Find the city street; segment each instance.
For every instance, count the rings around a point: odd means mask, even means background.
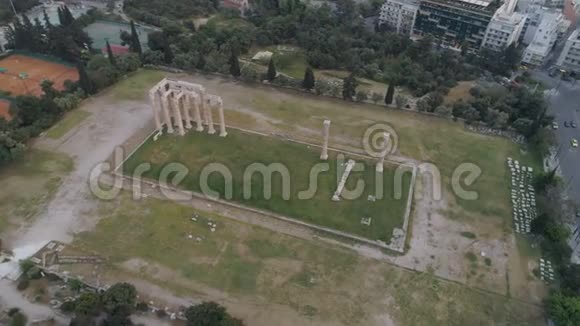
[[[568,194],[576,203],[580,203],[580,147],[574,149],[571,144],[572,139],[580,140],[580,83],[573,83],[562,80],[558,77],[550,77],[546,71],[536,71],[531,73],[534,78],[542,82],[548,88],[546,98],[549,105],[549,114],[553,115],[558,124],[558,128],[555,132],[558,143],[560,166],[563,174],[564,180],[568,186]],[[577,125],[575,129],[569,126],[572,121]],[[569,127],[565,127],[565,122],[568,122]]]

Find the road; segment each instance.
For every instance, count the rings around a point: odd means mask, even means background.
[[[577,203],[580,204],[580,148],[572,148],[571,143],[572,138],[580,140],[580,83],[572,83],[561,80],[557,77],[553,78],[543,71],[536,71],[532,73],[534,78],[544,83],[545,86],[550,89],[546,98],[549,105],[549,113],[554,116],[559,127],[555,132],[559,148],[559,157],[560,167],[565,181],[568,186],[568,196]],[[574,121],[579,127],[576,128],[565,127],[564,122]]]

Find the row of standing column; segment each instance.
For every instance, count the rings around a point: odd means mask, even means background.
[[[193,120],[196,124],[196,130],[200,132],[204,130],[203,125],[208,125],[208,134],[213,134],[216,132],[213,121],[212,106],[206,102],[204,94],[189,94],[181,93],[170,100],[170,96],[175,93],[168,91],[161,95],[157,91],[153,91],[149,94],[154,111],[154,118],[157,130],[162,130],[163,123],[160,114],[163,113],[163,119],[167,127],[167,133],[174,133],[173,121],[175,123],[180,135],[185,135],[185,129],[192,129],[190,110],[193,106],[194,112]],[[225,137],[227,134],[223,109],[223,104],[220,100],[218,108],[220,123],[220,136]],[[174,121],[170,119],[173,115]],[[199,104],[201,104],[201,114]]]

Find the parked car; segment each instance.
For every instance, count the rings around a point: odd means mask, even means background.
[[[578,141],[576,139],[572,138],[571,141],[571,146],[574,148],[578,147]]]
[[[576,128],[577,126],[575,122],[573,120],[570,124],[570,125],[572,128]]]
[[[553,121],[552,124],[552,128],[554,129],[558,129],[558,127],[559,127],[557,122],[555,121]]]
[[[564,124],[565,127],[569,127],[569,125],[568,121],[565,121]]]

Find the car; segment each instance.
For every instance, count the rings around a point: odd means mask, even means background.
[[[578,147],[578,141],[576,139],[572,138],[571,141],[571,146],[575,148]]]
[[[576,123],[572,121],[570,124],[570,125],[572,128],[576,128],[577,127]]]
[[[569,127],[569,125],[568,121],[565,121],[564,124],[565,127]]]
[[[554,129],[558,129],[558,127],[559,127],[557,122],[555,121],[553,122],[552,123],[552,128]]]
[[[576,209],[576,213],[575,214],[576,218],[580,218],[580,209]]]

